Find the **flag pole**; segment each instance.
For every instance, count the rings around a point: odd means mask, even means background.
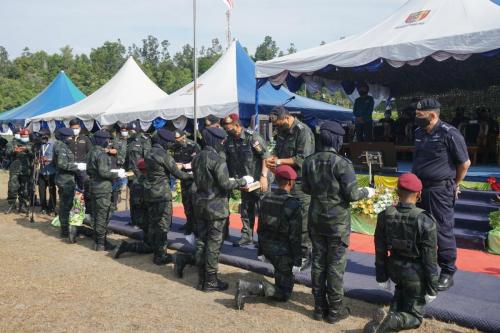
[[[226,35],[227,39],[227,50],[230,46],[232,41],[231,30],[230,22],[231,16],[231,9],[229,9],[226,11],[227,29]]]
[[[197,8],[196,4],[197,0],[193,0],[193,50],[194,74],[193,72],[194,78],[193,82],[194,84],[193,92],[194,112],[194,141],[197,142],[198,131],[197,106],[197,86],[198,68],[197,55],[196,32],[196,20]]]

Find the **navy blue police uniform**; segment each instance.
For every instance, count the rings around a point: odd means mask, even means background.
[[[456,270],[455,264],[457,255],[454,231],[454,214],[456,183],[456,168],[469,160],[467,148],[464,138],[456,128],[440,120],[429,134],[424,128],[417,128],[415,132],[415,153],[413,167],[413,172],[422,180],[423,186],[421,201],[418,206],[423,209],[430,212],[436,220],[438,225],[438,263],[441,268],[441,274],[453,275]],[[423,110],[436,109],[440,107],[439,103],[432,99],[427,99],[420,102],[416,109]]]

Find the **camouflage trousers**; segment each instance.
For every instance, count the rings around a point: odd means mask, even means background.
[[[242,225],[241,234],[241,238],[244,239],[252,240],[254,231],[255,219],[257,212],[258,214],[259,198],[259,191],[249,192],[241,191],[241,215]]]
[[[195,259],[196,265],[202,269],[204,268],[207,274],[213,274],[218,272],[218,263],[220,251],[223,241],[224,230],[227,223],[227,219],[208,220],[199,218],[197,221],[198,236],[196,246]]]
[[[186,225],[185,234],[188,235],[192,233],[198,233],[195,225],[196,221],[193,202],[193,194],[191,188],[192,182],[181,181],[181,190],[182,202],[184,210],[186,217]]]
[[[72,208],[74,199],[75,191],[75,184],[70,183],[63,186],[58,186],[59,204],[59,210],[58,214],[61,227],[62,230],[68,229],[69,223],[70,212]]]
[[[311,198],[310,195],[305,194],[302,190],[300,184],[296,184],[293,190],[291,191],[291,195],[298,199],[301,205],[302,227],[302,252],[303,258],[308,258],[311,252],[312,245],[311,243],[311,239],[309,235],[308,222],[308,215]]]
[[[425,282],[422,265],[410,262],[399,260],[389,260],[389,274],[392,281],[396,284],[393,298],[391,301],[390,310],[399,316],[401,327],[393,329],[411,329],[419,327],[423,321],[423,317],[425,304]]]
[[[346,266],[347,258],[346,254],[347,246],[342,242],[340,237],[330,237],[311,234],[312,244],[312,268],[311,272],[312,280],[312,291],[315,299],[327,299],[331,306],[342,303],[344,294],[343,285],[343,278]]]
[[[266,297],[269,297],[275,300],[284,302],[288,300],[291,296],[293,290],[294,284],[294,278],[292,270],[293,266],[293,261],[291,257],[287,256],[265,256],[271,263],[274,267],[275,284],[274,285],[265,280],[262,283],[264,287],[264,292]]]
[[[104,245],[105,243],[107,232],[107,226],[109,222],[112,206],[112,193],[110,192],[108,193],[91,193],[92,213],[92,225],[94,232],[94,239],[97,245]]]
[[[9,175],[8,188],[8,201],[9,205],[15,204],[17,199],[19,199],[19,203],[27,206],[29,201],[29,185],[30,179],[29,175],[14,174],[10,173]]]
[[[172,224],[172,201],[168,200],[162,201],[146,202],[147,210],[147,215],[149,219],[149,224],[147,228],[146,241],[151,244],[155,253],[160,254],[165,254],[167,249],[167,243],[168,241],[167,236]]]

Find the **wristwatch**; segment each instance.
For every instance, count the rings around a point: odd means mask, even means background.
[[[276,161],[276,165],[280,165],[281,163],[281,162],[278,158]]]

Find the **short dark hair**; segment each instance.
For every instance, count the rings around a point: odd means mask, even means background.
[[[278,106],[274,108],[273,108],[269,116],[270,120],[273,122],[277,120],[282,120],[289,116],[290,114],[286,108],[282,106]]]
[[[286,185],[290,180],[276,176],[275,179],[275,180],[277,184],[277,185],[281,187]]]
[[[79,125],[80,126],[81,124],[80,119],[76,118],[75,118],[71,120],[70,119],[69,126]]]

